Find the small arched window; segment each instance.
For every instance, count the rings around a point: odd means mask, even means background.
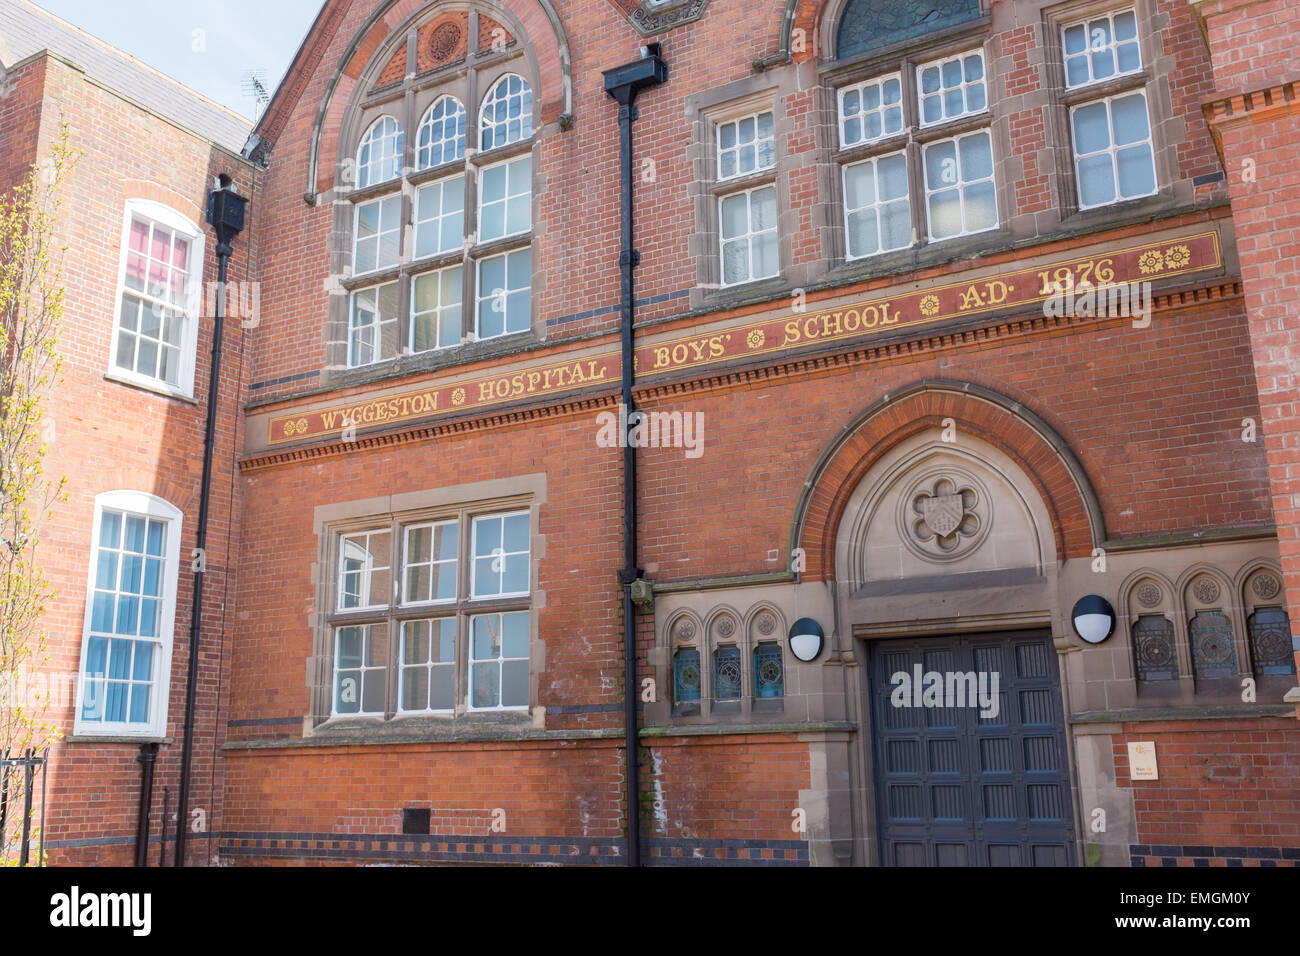
[[[404,146],[404,136],[401,124],[391,116],[383,116],[372,124],[361,139],[357,156],[357,187],[363,188],[397,178],[401,171]]]
[[[439,98],[424,115],[418,129],[416,167],[419,171],[464,158],[466,148],[466,110],[455,97],[448,95]]]
[[[483,101],[480,113],[480,127],[481,149],[490,149],[528,138],[532,133],[532,90],[527,82],[515,74],[506,74],[489,91]]]

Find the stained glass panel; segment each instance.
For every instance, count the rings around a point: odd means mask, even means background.
[[[716,650],[714,656],[714,697],[718,700],[738,700],[741,695],[741,656],[738,648],[734,646],[723,646]]]
[[[764,643],[757,646],[754,651],[755,693],[757,698],[779,698],[784,696],[784,680],[783,659],[780,646],[775,643]]]
[[[684,648],[677,651],[674,657],[674,700],[678,703],[699,702],[701,695],[701,686],[700,655],[698,649]]]
[[[980,0],[849,0],[837,30],[836,57],[845,58],[919,37],[978,18],[982,15]]]
[[[1281,608],[1259,608],[1250,616],[1249,627],[1253,667],[1255,674],[1295,674],[1294,654],[1292,648],[1291,631],[1288,614]]]

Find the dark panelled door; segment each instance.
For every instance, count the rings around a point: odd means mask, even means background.
[[[883,864],[907,866],[1066,866],[1074,863],[1073,818],[1056,652],[1046,631],[878,641],[869,641],[874,760],[880,844]],[[949,694],[935,706],[894,706],[892,676],[902,672],[913,678],[918,663],[924,672],[999,674],[997,715],[982,716],[979,706],[942,706],[958,700]]]

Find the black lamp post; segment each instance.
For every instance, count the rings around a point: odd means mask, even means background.
[[[185,721],[181,772],[178,795],[175,865],[182,868],[185,864],[188,805],[193,743],[193,730],[196,702],[197,666],[200,639],[203,585],[206,566],[206,538],[222,345],[223,321],[228,261],[233,251],[231,242],[244,228],[246,198],[242,197],[228,175],[221,174],[214,189],[209,192],[206,219],[217,235],[218,291],[215,308],[211,368],[209,382],[202,477],[197,532],[187,680]]]

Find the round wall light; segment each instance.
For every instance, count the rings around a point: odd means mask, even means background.
[[[1083,640],[1091,644],[1098,644],[1109,638],[1114,631],[1116,620],[1115,610],[1107,600],[1097,595],[1087,595],[1076,603],[1072,611],[1072,624],[1077,635]]]
[[[802,662],[810,662],[816,659],[822,651],[824,644],[824,632],[819,623],[810,618],[802,618],[794,622],[790,630],[788,640],[792,652],[797,659]]]

